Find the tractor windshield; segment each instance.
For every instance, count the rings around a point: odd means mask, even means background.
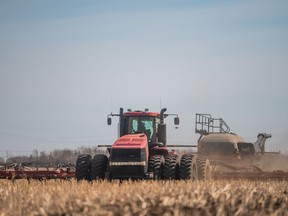
[[[155,124],[155,118],[151,117],[129,117],[128,129],[128,133],[130,134],[137,133],[145,133],[147,137],[149,142],[151,142],[152,141],[155,134],[154,133],[156,129]]]

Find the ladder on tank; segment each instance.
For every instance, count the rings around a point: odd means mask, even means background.
[[[221,118],[211,118],[213,117],[209,114],[201,114],[197,113],[196,116],[195,128],[195,132],[200,134],[203,135],[210,133],[229,133],[230,131],[230,129],[226,122]]]

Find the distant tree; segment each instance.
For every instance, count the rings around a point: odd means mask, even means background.
[[[29,158],[30,157],[24,156],[14,156],[12,157],[11,157],[6,160],[6,163],[26,163],[30,161]]]
[[[44,162],[48,162],[47,158],[48,160],[48,158],[45,152],[43,150],[42,152],[41,150],[40,155],[38,159],[40,161]]]
[[[2,157],[0,157],[0,163],[3,163],[1,164],[5,163],[5,159]]]
[[[77,157],[81,154],[89,154],[93,157],[95,154],[100,153],[104,153],[108,152],[104,149],[105,150],[100,150],[96,147],[89,147],[81,146],[75,150],[65,149],[59,150],[57,149],[47,153],[48,152],[42,151],[40,152],[36,149],[33,150],[30,156],[12,156],[7,159],[6,163],[23,163],[39,161],[44,163],[53,164],[57,164],[68,163],[75,164]],[[1,160],[0,158],[0,162],[1,164]],[[3,158],[3,162],[5,162],[4,160]]]
[[[34,149],[32,153],[32,157],[37,158],[38,158],[38,150],[36,149]]]

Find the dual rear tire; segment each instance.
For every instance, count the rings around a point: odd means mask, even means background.
[[[91,162],[92,158],[91,155],[87,154],[82,154],[78,156],[76,163],[76,178],[78,181],[82,180],[86,180],[90,181],[91,180],[91,176],[90,172],[91,168]]]
[[[175,180],[179,179],[179,165],[178,160],[179,156],[175,154],[169,154],[171,155],[167,155],[165,158],[164,168],[163,177],[166,180]]]
[[[211,168],[210,163],[208,159],[203,159],[197,158],[193,155],[187,154],[181,157],[180,166],[180,172],[179,170],[180,179],[185,180],[193,180],[191,181],[200,180],[210,180],[211,178]]]
[[[180,166],[180,179],[185,180],[192,180],[194,181],[198,179],[198,170],[196,158],[194,155],[184,155],[181,157]]]
[[[162,179],[163,177],[163,171],[164,161],[164,157],[161,155],[154,155],[149,158],[148,165],[148,173],[153,173],[153,179],[155,180]]]
[[[78,156],[76,163],[76,178],[78,181],[83,180],[87,180],[89,181],[97,179],[104,179],[108,161],[108,159],[106,155],[102,154],[95,155],[93,159],[92,159],[91,155],[87,154],[82,154]]]
[[[174,180],[179,178],[179,172],[178,155],[170,154],[172,155],[167,155],[165,158],[161,155],[156,155],[152,156],[149,158],[148,167],[148,171],[149,173],[153,173],[153,179],[156,180],[162,179],[169,180]]]
[[[105,173],[107,168],[108,160],[107,156],[103,154],[96,154],[92,160],[91,165],[91,180],[104,180],[105,178]]]
[[[149,160],[148,172],[154,172],[154,179],[175,180],[190,180],[194,181],[199,180],[211,180],[211,168],[210,163],[208,159],[204,159],[196,158],[196,156],[191,154],[186,154],[182,156],[179,164],[179,156],[175,154],[171,154],[166,156],[164,161],[163,156],[159,155],[151,156]]]
[[[197,163],[198,175],[198,179],[201,180],[210,180],[211,178],[211,166],[209,161],[207,158],[206,160],[204,159],[197,158]]]

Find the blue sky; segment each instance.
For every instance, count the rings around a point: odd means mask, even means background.
[[[242,136],[248,141],[255,141],[258,132],[272,133],[272,139],[267,142],[267,149],[288,152],[288,84],[288,1],[160,1],[0,1],[0,154],[5,155],[7,150],[13,154],[30,152],[34,149],[45,151],[67,148],[74,149],[80,146],[94,146],[98,144],[111,144],[117,138],[115,118],[113,127],[106,126],[106,115],[112,111],[117,113],[120,107],[138,109],[149,108],[159,112],[160,104],[172,113],[178,113],[181,119],[181,126],[177,131],[169,124],[168,139],[171,144],[196,144],[198,137],[194,132],[195,113],[210,113],[214,116],[224,118],[234,132]]]

